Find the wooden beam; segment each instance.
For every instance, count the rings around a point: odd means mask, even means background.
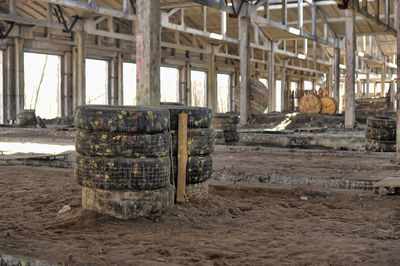
[[[160,105],[160,76],[161,54],[161,46],[160,7],[160,0],[155,0],[151,1],[145,0],[137,0],[137,10],[138,18],[136,22],[136,40],[137,88],[136,99],[138,105]]]
[[[346,69],[345,92],[345,128],[350,129],[354,128],[355,124],[355,53],[356,49],[355,38],[355,9],[345,9],[346,23],[346,38],[345,42],[346,54]]]
[[[249,112],[250,88],[249,89],[250,81],[250,49],[249,45],[250,41],[249,24],[250,23],[248,18],[240,15],[239,20],[240,58],[240,73],[241,77],[240,88],[240,125],[247,125]],[[246,9],[248,4],[244,4]]]

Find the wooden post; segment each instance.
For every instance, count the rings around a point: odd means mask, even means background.
[[[137,79],[137,94],[136,92],[137,105],[160,105],[160,76],[161,54],[161,28],[160,23],[161,19],[160,6],[160,0],[154,0],[150,1],[146,0],[136,0],[137,9],[136,32],[136,59],[137,69],[136,73]]]
[[[239,16],[239,26],[240,48],[240,73],[241,77],[240,88],[240,125],[247,125],[248,119],[249,110],[250,88],[249,89],[250,81],[250,36],[249,25],[250,23],[248,18],[244,16]],[[247,11],[247,4],[244,4],[246,9]]]
[[[217,113],[218,111],[218,100],[217,81],[217,77],[216,60],[214,52],[214,48],[213,47],[213,51],[209,56],[208,62],[207,85],[207,107],[211,109],[213,113]]]
[[[355,9],[345,9],[346,19],[346,38],[345,42],[346,54],[346,69],[345,92],[345,128],[350,129],[354,128],[355,124],[355,51],[356,47],[355,42]]]
[[[16,113],[18,113],[24,110],[24,55],[24,39],[19,37],[14,39],[15,55],[15,91]]]
[[[396,20],[396,25],[394,25],[394,27],[397,31],[397,51],[396,58],[398,67],[400,65],[400,12],[400,1],[397,1],[397,5],[396,10],[397,8],[397,14],[395,14]],[[396,146],[396,159],[399,164],[400,162],[400,112],[398,109],[397,111],[397,120],[396,141],[397,145]],[[400,67],[397,68],[397,93],[396,95],[397,105],[399,105],[400,95],[400,89],[399,91],[400,85]]]
[[[178,162],[177,185],[177,189],[176,202],[185,202],[186,186],[186,168],[188,156],[187,151],[187,115],[188,114],[184,113],[179,114],[178,143]]]

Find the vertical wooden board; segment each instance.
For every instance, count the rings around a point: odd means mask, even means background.
[[[176,202],[185,202],[186,186],[186,168],[188,156],[187,151],[187,114],[182,112],[179,116],[178,142],[178,162],[177,185],[177,195]]]

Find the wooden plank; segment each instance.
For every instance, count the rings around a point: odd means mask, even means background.
[[[177,186],[177,191],[176,202],[185,202],[186,176],[186,166],[188,157],[187,150],[187,115],[188,114],[184,113],[179,114],[178,143],[178,163]]]

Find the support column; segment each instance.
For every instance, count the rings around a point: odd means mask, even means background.
[[[24,110],[24,39],[18,37],[14,39],[15,53],[15,90],[16,94],[15,97],[16,109],[16,113],[18,113]]]
[[[366,80],[366,91],[365,95],[367,95],[364,97],[369,98],[371,98],[370,93],[370,88],[369,90],[370,84],[370,71],[369,67],[367,67]]]
[[[186,104],[187,106],[191,106],[192,102],[191,83],[191,65],[188,61],[186,64]]]
[[[183,66],[179,71],[179,102],[183,104],[184,105],[186,105],[186,91],[187,83],[186,66]]]
[[[1,59],[2,73],[3,73],[1,81],[2,82],[1,87],[1,97],[0,102],[1,106],[0,113],[0,123],[2,124],[6,124],[7,122],[7,80],[6,76],[7,70],[6,55],[6,51],[2,50],[1,52],[0,50]]]
[[[230,95],[231,105],[231,111],[233,112],[237,112],[237,108],[235,104],[235,99],[236,95],[235,94],[236,86],[240,83],[239,78],[239,71],[236,67],[234,74],[233,72],[231,87]]]
[[[385,89],[386,73],[386,67],[384,63],[382,67],[381,80],[381,91],[380,95],[381,97],[385,97]]]
[[[241,77],[240,90],[240,125],[247,125],[248,120],[249,110],[250,88],[249,89],[250,81],[250,60],[249,37],[250,37],[249,30],[249,18],[242,16],[239,19],[239,28],[240,50],[240,73]],[[245,3],[244,6],[247,12],[247,3]]]
[[[77,31],[75,35],[78,42],[78,45],[75,51],[73,52],[75,61],[74,63],[75,67],[75,72],[74,70],[76,84],[74,94],[75,92],[75,102],[77,106],[85,104],[86,100],[86,44],[85,46],[86,40],[86,33],[81,31]]]
[[[59,102],[59,113],[62,117],[67,116],[73,115],[73,101],[72,70],[73,69],[72,62],[72,52],[65,52],[61,59],[61,76],[62,74]]]
[[[15,71],[15,57],[14,46],[9,45],[7,46],[6,55],[6,63],[7,67],[6,78],[7,82],[6,86],[7,96],[6,94],[8,110],[7,111],[7,120],[16,120],[16,105],[15,98],[16,94],[15,89],[16,89],[15,82],[16,84]]]
[[[333,97],[333,78],[334,80],[333,75],[334,77],[333,71],[333,67],[329,67],[327,75],[326,84],[328,86],[326,86],[328,90],[328,95],[329,97]]]
[[[275,64],[275,54],[273,50],[273,42],[271,42],[271,49],[268,53],[268,86],[269,96],[268,109],[268,113],[273,113],[271,112],[276,111],[276,97],[275,78],[274,68]]]
[[[397,0],[396,7],[397,8],[395,8],[397,12],[395,15],[395,23],[394,27],[397,31],[397,52],[396,54],[397,66],[400,66],[400,22],[400,1]],[[397,115],[396,144],[397,142],[396,149],[396,159],[399,164],[400,162],[400,110],[397,110]],[[400,67],[398,67],[397,70],[397,92],[396,97],[397,103],[399,106],[400,96],[400,89],[399,91],[400,85]]]
[[[356,97],[357,99],[361,99],[362,97],[362,85],[360,80],[357,76],[357,90]]]
[[[106,99],[108,105],[117,105],[118,103],[118,58],[113,58],[109,60],[108,65],[108,85]]]
[[[340,91],[340,49],[339,47],[335,47],[334,50],[334,68],[333,72],[334,76],[333,78],[334,86],[333,97],[339,105]],[[338,41],[336,38],[335,43],[335,45],[338,45]]]
[[[393,78],[393,71],[390,73],[392,73],[390,77],[391,78],[390,87],[390,110],[392,111],[396,111],[397,106],[396,105],[396,87],[395,80]]]
[[[218,111],[218,96],[217,85],[217,73],[216,64],[215,60],[216,60],[214,53],[213,53],[209,55],[208,63],[207,84],[207,106],[214,112],[212,113],[217,113]]]
[[[287,103],[288,103],[287,81],[286,72],[286,68],[282,67],[281,70],[281,112],[287,111],[288,107]]]
[[[117,84],[118,86],[117,99],[116,104],[121,105],[123,105],[123,66],[123,58],[121,53],[118,53],[117,62],[118,80]]]
[[[161,54],[161,45],[160,40],[161,32],[160,21],[161,17],[160,12],[160,0],[154,0],[150,1],[146,0],[137,0],[136,43],[136,59],[137,69],[136,73],[137,79],[137,90],[136,95],[137,105],[160,105],[160,76]]]
[[[355,124],[355,47],[355,12],[354,8],[345,10],[346,20],[346,38],[345,42],[346,56],[346,70],[345,93],[345,128],[350,129],[354,128]]]

